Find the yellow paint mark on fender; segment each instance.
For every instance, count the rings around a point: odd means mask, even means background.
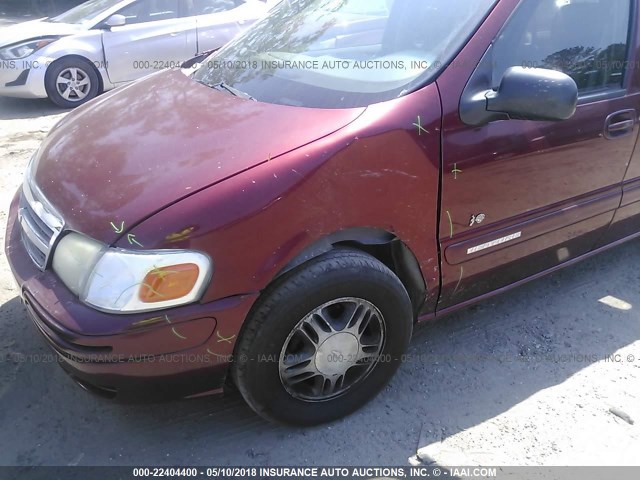
[[[174,243],[182,241],[188,239],[195,229],[195,227],[189,227],[179,232],[173,233],[165,237],[165,241],[170,243]]]
[[[174,334],[175,335],[179,338],[185,340],[187,338],[181,335],[176,331],[175,327],[171,327],[173,328],[171,329]]]
[[[453,236],[453,224],[451,215],[449,211],[447,210],[446,212],[448,217],[450,228],[450,234],[449,238],[452,238]]]
[[[142,320],[134,323],[132,326],[137,327],[144,326],[160,322],[165,318],[163,317],[153,317],[153,318]]]
[[[217,343],[225,342],[230,344],[232,343],[231,340],[235,338],[235,335],[234,335],[230,337],[224,337],[217,331],[216,330],[216,334],[219,340],[218,339]]]
[[[460,267],[460,276],[453,293],[455,295],[460,285],[463,278],[464,272],[464,271],[463,267]]]

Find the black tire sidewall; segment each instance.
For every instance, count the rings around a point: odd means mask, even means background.
[[[75,108],[84,104],[96,97],[99,93],[100,88],[99,77],[93,66],[89,61],[79,58],[62,58],[52,63],[47,70],[45,77],[45,89],[50,100],[57,105],[63,108]],[[68,101],[59,94],[55,83],[59,74],[67,68],[77,68],[83,71],[90,78],[91,86],[89,93],[84,100],[77,102]]]
[[[268,316],[260,328],[244,358],[235,359],[246,363],[243,378],[246,384],[241,390],[252,407],[265,417],[283,423],[311,425],[337,419],[354,411],[376,395],[388,382],[399,366],[411,338],[413,320],[410,301],[404,287],[391,271],[385,272],[368,269],[364,271],[355,266],[342,270],[332,270],[311,282],[301,281],[294,276],[290,278],[286,297],[274,302],[265,302],[264,308],[258,310],[255,314]],[[342,395],[330,400],[319,402],[308,402],[294,398],[286,390],[280,381],[278,363],[281,351],[286,339],[295,326],[307,315],[317,307],[333,300],[345,297],[353,297],[369,301],[379,309],[385,321],[385,343],[377,363],[369,375]]]

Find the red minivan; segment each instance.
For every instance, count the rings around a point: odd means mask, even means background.
[[[190,397],[219,392],[233,384],[256,412],[273,421],[307,425],[333,420],[360,407],[385,386],[402,361],[415,323],[428,321],[637,236],[640,231],[640,153],[636,148],[640,99],[638,1],[629,0],[285,0],[245,34],[190,69],[164,71],[107,94],[71,113],[51,131],[29,165],[23,186],[11,204],[6,251],[29,315],[73,379],[85,389],[113,398]]]

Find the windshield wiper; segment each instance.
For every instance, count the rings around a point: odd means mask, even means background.
[[[229,85],[224,82],[220,82],[215,84],[209,85],[212,88],[219,90],[224,90],[238,97],[243,98],[254,101],[258,101],[253,97],[247,93],[237,89]]]

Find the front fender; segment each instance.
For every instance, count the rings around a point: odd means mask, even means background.
[[[306,248],[327,236],[346,229],[371,228],[392,233],[410,249],[418,262],[431,298],[435,298],[439,287],[439,272],[436,234],[440,144],[440,107],[436,87],[427,87],[406,97],[370,107],[360,118],[342,130],[199,192],[161,211],[131,230],[146,248],[185,248],[206,251],[214,261],[213,280],[202,301],[207,302],[235,295],[260,292],[295,258]],[[413,127],[419,112],[426,134]],[[131,247],[121,240],[121,247]]]
[[[108,65],[107,65],[102,43],[102,32],[98,30],[90,30],[84,33],[61,38],[38,52],[39,62],[47,67],[57,60],[65,57],[74,56],[83,58],[93,64],[100,76],[104,90],[109,90],[115,87],[110,81],[107,72]],[[44,72],[42,76],[44,79]]]

